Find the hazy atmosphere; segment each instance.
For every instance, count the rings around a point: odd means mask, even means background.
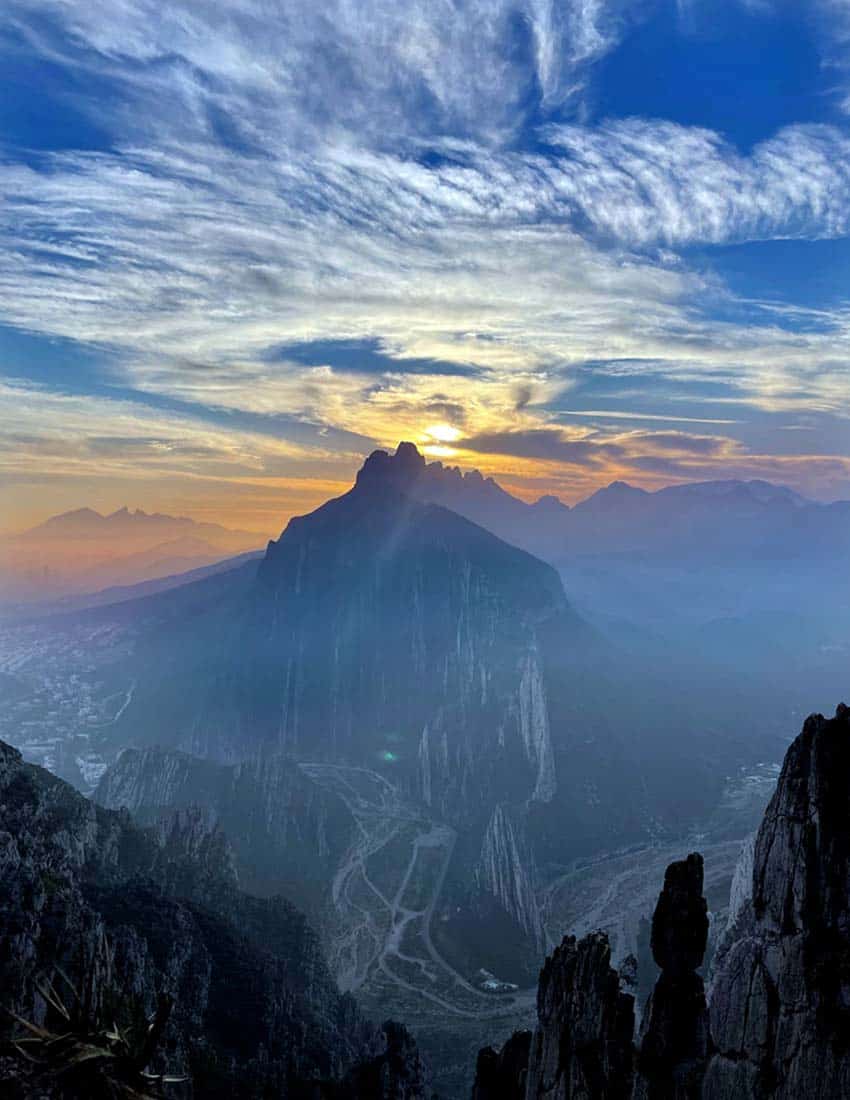
[[[0,1093],[27,1100],[850,1100],[850,709],[850,405],[850,3],[831,0],[6,0],[0,41],[0,947]]]

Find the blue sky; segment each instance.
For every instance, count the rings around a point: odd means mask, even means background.
[[[526,497],[550,490],[571,501],[618,477],[646,486],[717,477],[765,477],[825,499],[850,495],[850,312],[850,5],[844,0],[648,0],[361,0],[155,4],[147,0],[11,0],[0,38],[5,89],[0,101],[0,495],[6,527],[21,527],[63,507],[123,505],[181,511],[269,531],[345,483],[369,448],[412,437],[435,456],[494,474]]]

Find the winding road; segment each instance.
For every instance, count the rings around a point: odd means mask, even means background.
[[[454,1016],[472,1020],[503,1017],[508,1013],[523,1012],[534,1003],[535,990],[519,991],[511,997],[497,997],[475,987],[442,957],[432,939],[431,926],[458,837],[452,827],[427,819],[420,808],[409,805],[387,778],[365,768],[310,763],[299,766],[313,781],[343,799],[357,824],[357,837],[334,876],[330,893],[334,910],[329,957],[341,988],[362,993],[365,987],[378,987],[383,1001],[393,990]]]

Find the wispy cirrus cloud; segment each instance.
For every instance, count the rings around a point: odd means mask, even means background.
[[[585,220],[615,211],[626,225],[675,224],[694,241],[705,218],[716,233],[722,213],[699,214],[700,190],[675,196],[675,173],[645,170],[662,191],[637,187],[635,166],[622,173],[634,195],[621,194],[612,161],[554,182],[556,167],[548,163],[549,188],[535,186],[537,160],[514,156],[430,169],[389,155],[342,153],[298,160],[249,160],[222,149],[199,147],[189,152],[163,151],[59,156],[43,172],[17,165],[0,171],[5,203],[5,254],[0,260],[0,311],[7,321],[27,329],[109,346],[123,353],[113,369],[138,388],[251,411],[290,410],[302,416],[342,417],[345,427],[375,437],[375,424],[354,424],[356,398],[369,384],[339,371],[267,363],[262,353],[281,343],[333,338],[376,339],[403,377],[405,357],[426,357],[478,368],[482,393],[529,388],[528,410],[566,385],[561,365],[584,360],[658,360],[674,378],[711,370],[728,377],[739,393],[767,403],[801,399],[823,407],[841,407],[847,380],[847,317],[824,310],[817,326],[801,331],[754,305],[748,324],[714,320],[703,307],[724,296],[721,287],[687,270],[675,257],[634,251],[628,239],[605,249],[583,237],[567,216],[566,194],[580,181],[586,204]],[[763,230],[769,185],[754,179],[731,189]],[[411,396],[445,394],[452,381],[420,374],[389,385]],[[810,221],[821,211],[823,232],[836,228],[827,197],[820,205],[803,186],[795,217]],[[789,210],[787,171],[778,175],[774,216],[779,218]],[[708,172],[696,188],[723,195]],[[675,127],[665,154],[685,165],[685,153],[673,154]],[[703,134],[696,146],[721,154]]]
[[[842,304],[802,314],[792,306],[734,296],[717,277],[690,265],[686,249],[777,239],[836,239],[850,231],[850,134],[837,125],[788,125],[744,153],[713,130],[656,119],[591,120],[585,96],[596,65],[652,7],[623,0],[521,0],[516,3],[384,2],[268,5],[257,0],[152,5],[148,0],[12,0],[2,42],[113,91],[99,103],[76,92],[109,137],[103,148],[11,156],[0,166],[0,322],[49,337],[58,336],[101,349],[104,384],[135,396],[139,432],[108,431],[149,468],[161,457],[179,477],[217,470],[218,457],[240,471],[249,452],[260,454],[258,476],[269,477],[276,461],[323,463],[321,454],[270,453],[279,414],[328,436],[328,452],[346,456],[352,439],[390,444],[441,419],[455,424],[491,471],[507,456],[534,462],[605,473],[719,469],[755,454],[738,441],[707,434],[698,426],[725,420],[723,405],[846,417],[850,387],[850,315]],[[576,367],[591,360],[600,378],[651,370],[671,388],[706,381],[722,389],[708,413],[678,409],[681,430],[565,432],[552,424],[568,408]],[[205,443],[163,444],[150,430],[148,400],[259,419],[256,434],[217,419]],[[273,349],[325,341],[367,342],[380,352],[368,368],[354,371],[335,359],[308,364]],[[120,454],[120,447],[87,437],[76,463]],[[156,416],[182,430],[180,415],[162,405]],[[218,450],[231,430],[238,454]]]
[[[615,46],[624,20],[641,12],[636,0],[380,0],[270,5],[259,0],[229,4],[214,0],[178,0],[163,7],[144,0],[43,0],[10,0],[9,29],[58,62],[106,73],[124,89],[125,122],[137,133],[159,130],[200,132],[258,149],[283,141],[289,146],[312,145],[318,134],[354,134],[361,146],[432,139],[435,134],[498,143],[512,136],[537,100],[557,106],[581,93],[588,66]],[[142,101],[151,109],[145,114],[133,109]]]

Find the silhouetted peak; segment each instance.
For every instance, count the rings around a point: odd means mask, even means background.
[[[372,452],[357,475],[356,484],[358,488],[375,488],[390,489],[400,492],[408,492],[414,483],[422,474],[426,467],[425,460],[413,443],[404,441],[399,443],[394,456],[382,449]]]
[[[415,469],[420,469],[424,467],[425,461],[414,443],[403,441],[398,444],[395,456],[396,463],[408,468]]]
[[[653,916],[651,941],[652,953],[661,971],[645,1009],[638,1062],[638,1078],[632,1100],[701,1100],[704,1074],[711,1048],[706,997],[702,978],[696,971],[703,961],[709,926],[706,900],[703,895],[703,857],[693,852],[685,859],[671,863],[666,870],[663,887]]]

